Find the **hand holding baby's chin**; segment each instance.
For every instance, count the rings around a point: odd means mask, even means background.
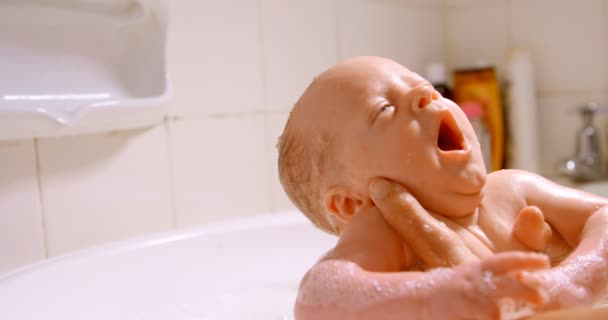
[[[440,296],[431,297],[428,303],[429,309],[429,319],[469,319],[473,317],[477,319],[515,319],[532,313],[536,310],[543,308],[547,298],[543,288],[539,286],[537,282],[528,282],[526,277],[521,276],[523,271],[545,271],[550,265],[546,256],[538,254],[519,252],[507,252],[497,254],[479,261],[467,263],[452,269],[437,269],[431,272],[437,273],[438,278],[445,277],[447,291],[443,290]]]

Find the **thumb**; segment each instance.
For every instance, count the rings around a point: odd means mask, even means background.
[[[417,199],[398,183],[382,178],[373,178],[369,185],[369,192],[373,202],[387,222],[395,229],[400,236],[413,250],[416,255],[429,267],[452,266],[472,259],[473,255],[454,231],[438,221],[419,203]]]
[[[386,179],[377,177],[377,178],[372,179],[369,185],[369,189],[372,200],[381,212],[384,217],[394,226],[402,225],[402,223],[410,224],[413,222],[411,213],[423,209],[416,199],[404,188],[399,184]]]
[[[375,205],[389,224],[395,229],[402,239],[406,241],[412,248],[418,256],[424,253],[432,253],[433,244],[439,237],[439,232],[436,221],[406,189],[399,184],[383,178],[375,178],[370,182],[369,189],[370,195]]]

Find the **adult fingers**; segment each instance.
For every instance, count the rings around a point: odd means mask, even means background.
[[[419,228],[423,228],[423,231],[431,233],[430,225],[419,224],[426,222],[432,222],[434,220],[411,194],[399,184],[395,183],[383,178],[374,178],[370,183],[369,187],[370,195],[374,203],[391,225],[405,237],[410,238],[410,234],[414,228],[414,224]]]
[[[438,221],[424,209],[414,196],[399,184],[383,178],[374,178],[370,183],[369,189],[372,200],[384,217],[412,249],[419,258],[429,267],[453,266],[476,258],[457,235],[443,223]]]

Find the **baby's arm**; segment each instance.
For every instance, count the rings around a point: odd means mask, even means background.
[[[547,222],[575,249],[566,259],[555,268],[531,276],[549,289],[550,299],[549,307],[559,307],[594,302],[605,295],[608,281],[608,200],[603,198],[558,185],[539,176],[524,172],[516,171],[517,178],[527,205],[538,207],[542,212]]]
[[[469,262],[454,268],[442,268],[424,272],[372,272],[364,270],[354,263],[346,260],[323,260],[313,267],[306,275],[302,281],[296,303],[295,314],[297,320],[350,319],[366,320],[389,319],[499,319],[501,313],[500,303],[504,298],[535,305],[544,303],[544,297],[534,287],[526,285],[516,273],[522,270],[534,270],[548,267],[548,262],[545,256],[537,254],[518,252],[496,254],[481,261]]]

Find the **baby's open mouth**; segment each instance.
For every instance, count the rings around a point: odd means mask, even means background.
[[[440,122],[437,145],[441,151],[460,151],[465,149],[465,145],[463,136],[450,112],[446,112],[442,117]]]

